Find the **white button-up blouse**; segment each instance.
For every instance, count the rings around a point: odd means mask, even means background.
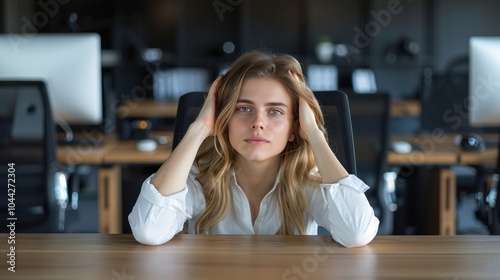
[[[334,240],[346,247],[362,246],[370,242],[377,233],[379,222],[364,193],[369,187],[362,181],[354,175],[350,175],[333,184],[321,184],[320,187],[305,186],[307,209],[304,214],[307,234],[312,235],[317,234],[318,224],[330,232]],[[150,182],[153,175],[144,181],[141,191],[134,207],[128,218],[135,239],[141,243],[151,245],[163,244],[183,229],[184,223],[188,219],[188,233],[194,233],[194,225],[205,208],[205,201],[201,185],[195,178],[198,173],[196,168],[192,167],[185,188],[180,192],[165,196],[161,195]],[[250,206],[245,194],[238,184],[235,174],[231,183],[232,199],[232,207],[227,216],[211,230],[211,234],[252,234],[273,235],[278,232],[281,222],[275,190],[280,177],[279,173],[273,187],[261,202],[258,216],[252,225]]]

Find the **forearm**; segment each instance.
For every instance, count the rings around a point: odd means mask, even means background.
[[[333,152],[327,142],[321,130],[317,129],[313,129],[307,132],[307,136],[308,140],[312,147],[316,162],[318,168],[322,178],[322,183],[330,184],[331,183],[335,183],[349,175],[338,159]]]
[[[323,203],[317,202],[316,205],[323,205],[316,209],[316,216],[323,226],[329,230],[335,240],[346,247],[355,247],[365,245],[371,241],[378,231],[379,221],[368,201],[364,193],[368,189],[367,185],[354,175],[339,180],[338,184],[326,185],[321,186],[323,194],[318,197],[319,200],[323,200]]]
[[[190,170],[200,146],[208,134],[207,128],[200,123],[194,122],[189,128],[183,138],[172,153],[159,169],[151,180],[152,185],[163,195],[169,195],[180,191],[184,189]]]
[[[136,240],[143,244],[154,245],[158,245],[166,242],[171,239],[174,235],[182,230],[185,220],[190,217],[187,207],[187,195],[188,191],[186,189],[182,191],[169,196],[163,196],[157,192],[156,188],[150,184],[150,177],[144,182],[137,200],[128,218],[131,230]]]

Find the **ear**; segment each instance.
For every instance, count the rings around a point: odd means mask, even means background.
[[[290,133],[290,135],[288,141],[291,142],[293,142],[295,139],[295,135],[293,131]]]

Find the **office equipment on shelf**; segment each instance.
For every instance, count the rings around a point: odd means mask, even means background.
[[[357,176],[367,184],[370,188],[366,194],[380,221],[379,231],[378,234],[392,234],[393,226],[394,212],[397,208],[395,196],[395,188],[396,172],[390,172],[387,163],[387,159],[389,143],[389,135],[390,129],[389,125],[391,100],[389,94],[380,92],[373,94],[349,94],[349,101],[356,154]]]
[[[56,34],[38,33],[25,40],[12,34],[0,34],[0,80],[43,80],[46,84],[54,120],[66,134],[68,142],[70,141],[74,130],[80,130],[83,126],[95,127],[99,126],[103,119],[101,63],[101,42],[99,34],[89,33],[60,33]]]
[[[2,133],[2,142],[0,146],[0,162],[3,167],[0,171],[0,175],[5,179],[5,191],[0,193],[0,216],[7,224],[11,220],[15,225],[15,232],[57,232],[64,231],[66,223],[65,217],[67,204],[70,202],[67,183],[67,173],[60,169],[56,161],[56,150],[55,127],[47,91],[44,82],[38,81],[0,81],[0,126]],[[6,227],[2,227],[1,232],[10,230]]]
[[[360,68],[359,69],[355,69],[352,74],[352,84],[354,92],[363,94],[368,93],[376,93],[377,91],[377,86],[374,72],[372,69]]]
[[[324,65],[314,64],[308,66],[307,71],[307,81],[308,85],[312,91],[332,91],[338,89],[338,68],[334,65]]]
[[[469,76],[470,83],[468,88],[469,100],[470,124],[475,127],[494,127],[500,132],[500,69],[500,37],[471,37],[469,40],[469,59],[470,61]],[[490,231],[495,234],[500,234],[500,201],[498,195],[498,189],[500,174],[500,142],[497,143],[498,148],[497,161],[492,173],[492,182],[489,189],[482,186],[477,195],[479,198],[479,208],[476,214],[488,227]]]
[[[197,68],[179,67],[156,71],[154,75],[153,94],[156,101],[177,101],[182,94],[194,91],[204,91],[208,90],[210,76],[208,70],[203,68]]]

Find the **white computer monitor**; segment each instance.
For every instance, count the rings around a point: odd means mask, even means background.
[[[93,125],[98,125],[103,121],[101,62],[101,40],[99,34],[89,33],[75,33],[65,34],[58,33],[46,34],[30,34],[26,36],[18,34],[0,34],[0,80],[42,80],[46,82],[50,102],[53,109],[53,115],[56,123],[63,127]]]
[[[500,37],[471,37],[469,41],[469,52],[470,56],[469,75],[469,121],[471,126],[480,127],[500,127]]]

